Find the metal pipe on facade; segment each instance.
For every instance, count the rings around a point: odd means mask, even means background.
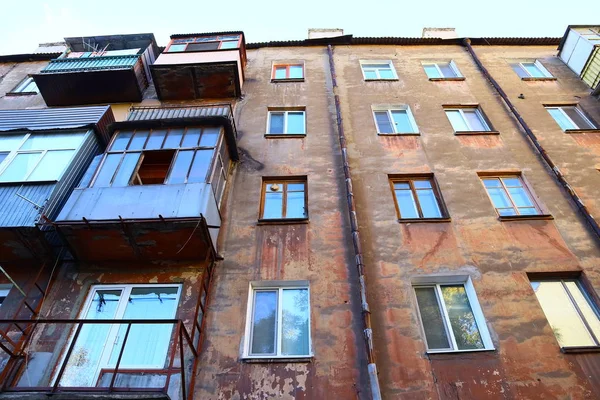
[[[589,212],[583,201],[577,194],[568,182],[558,167],[552,160],[541,144],[536,136],[514,106],[504,91],[495,79],[491,76],[474,51],[471,45],[471,40],[468,38],[464,38],[463,43],[476,64],[491,84],[503,99],[505,103],[524,131],[526,136],[539,153],[546,164],[553,172],[560,183],[566,190],[585,219],[592,229],[598,240],[600,240],[600,227],[594,218]]]
[[[373,400],[381,400],[381,393],[379,384],[374,352],[371,319],[371,315],[367,299],[367,291],[365,279],[365,268],[363,260],[362,250],[353,191],[352,178],[347,151],[347,147],[346,140],[341,112],[341,106],[339,96],[337,93],[337,84],[332,44],[327,46],[336,112],[337,128],[341,150],[349,215],[356,265],[358,271],[364,329],[364,336],[368,360],[368,369],[371,392]]]

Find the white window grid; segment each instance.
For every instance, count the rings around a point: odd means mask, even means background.
[[[517,62],[522,71],[530,77],[532,78],[536,78],[537,77],[532,76],[530,72],[528,70],[524,65],[525,64],[531,64],[533,63],[540,71],[544,76],[546,78],[552,78],[553,76],[542,64],[539,60],[534,60],[530,61],[523,61]]]
[[[390,122],[394,129],[394,133],[399,134],[406,134],[419,133],[419,128],[409,106],[400,106],[387,109],[374,107],[372,112],[375,125],[378,133],[384,135],[390,133],[381,133],[377,121],[375,112],[387,112],[388,118]],[[392,111],[406,111],[407,116],[409,120],[412,130],[411,132],[398,132],[397,128],[392,115]]]
[[[299,109],[295,110],[291,109],[289,110],[270,110],[268,113],[267,125],[267,129],[266,134],[269,135],[302,135],[306,134],[307,129],[306,124],[306,111],[303,109]],[[304,133],[292,133],[294,134],[287,133],[288,129],[288,117],[289,113],[302,113],[303,121]],[[284,114],[284,127],[283,129],[284,133],[270,133],[271,129],[271,120],[272,114]]]
[[[363,79],[367,81],[370,80],[375,80],[372,78],[367,78],[364,71],[371,71],[375,72],[377,76],[377,80],[381,79],[382,80],[393,80],[398,79],[397,73],[391,60],[360,60],[361,70],[363,74]],[[394,78],[387,78],[381,77],[379,72],[379,68],[368,68],[370,67],[365,68],[365,65],[378,65],[385,69],[391,69]]]
[[[569,116],[564,110],[565,107],[572,108],[576,111],[581,118],[590,124],[591,127],[594,127],[591,129],[596,129],[596,125],[576,106],[554,106],[550,107],[546,107],[547,110],[558,110],[575,128],[572,129],[585,129],[585,127],[579,127]]]
[[[430,280],[426,280],[422,283],[413,283],[412,289],[423,338],[427,348],[427,353],[443,353],[489,351],[495,349],[480,305],[470,277],[465,280],[458,277],[438,277]],[[446,285],[463,285],[481,337],[484,345],[484,349],[459,349],[452,329],[448,312],[443,297],[441,287]],[[443,323],[446,334],[453,348],[443,349],[430,349],[425,336],[424,325],[422,321],[421,314],[416,297],[415,288],[435,288],[436,292],[436,297],[443,319]]]
[[[63,151],[75,151],[79,149],[87,137],[87,133],[82,139],[78,147],[74,148],[59,148],[48,150],[19,150],[23,145],[33,134],[30,133],[25,135],[23,139],[15,149],[10,151],[6,158],[0,163],[0,176],[1,176],[19,154],[41,154],[36,163],[30,169],[29,173],[21,180],[15,182],[23,182],[27,181],[31,175],[36,169],[40,162],[41,162],[48,152]],[[52,181],[59,181],[66,170],[64,170]],[[65,169],[70,163],[75,154],[74,153],[65,165]],[[12,182],[14,181],[5,181],[0,177],[0,182]],[[0,150],[0,153],[5,153],[9,151]],[[39,132],[39,134],[49,134],[46,132]]]
[[[271,359],[276,358],[291,359],[298,358],[303,359],[313,357],[312,344],[312,340],[310,288],[308,281],[259,281],[250,283],[249,289],[244,346],[244,358],[257,359]],[[283,355],[281,351],[281,346],[282,330],[283,326],[282,321],[282,314],[283,310],[280,306],[283,292],[286,289],[303,289],[307,290],[308,298],[307,297],[308,307],[308,344],[309,354],[303,355]],[[272,291],[277,289],[277,325],[275,341],[276,341],[276,353],[267,355],[263,354],[252,354],[251,349],[253,330],[253,317],[255,306],[254,301],[256,292],[265,291]]]
[[[442,78],[443,79],[451,78],[455,78],[456,77],[445,77],[439,65],[440,64],[445,64],[441,62],[425,62],[421,65],[426,66],[435,66],[435,67]],[[463,78],[463,76],[457,66],[453,60],[452,60],[448,62],[448,63],[450,67],[455,73],[457,78]]]
[[[459,111],[462,119],[469,129],[469,131],[479,131],[472,127],[468,120],[464,114],[464,110],[475,110],[475,113],[485,129],[485,131],[490,131],[491,129],[481,111],[478,107],[467,107],[463,108],[445,108],[445,111]]]

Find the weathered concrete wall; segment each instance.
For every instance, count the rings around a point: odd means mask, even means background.
[[[49,61],[34,61],[30,62],[8,63],[4,62],[0,63],[0,109],[7,109],[42,108],[46,107],[44,100],[40,94],[30,95],[24,95],[10,96],[5,94],[11,91],[24,79],[29,75],[37,73],[47,65]]]
[[[345,206],[345,196],[338,144],[334,126],[332,98],[326,87],[330,86],[326,48],[322,48],[264,49],[249,51],[243,100],[236,104],[236,122],[242,159],[232,178],[232,190],[225,204],[220,250],[224,260],[217,265],[211,293],[205,342],[196,384],[195,398],[210,399],[278,398],[283,399],[369,399],[365,353],[361,329],[360,302]],[[249,283],[255,280],[309,280],[310,286],[311,335],[314,357],[311,363],[248,363],[240,360],[243,344]],[[305,174],[308,178],[308,207],[310,219],[308,224],[258,225],[262,177],[282,177]],[[305,138],[265,139],[268,106],[306,106],[307,134]],[[295,83],[270,83],[272,61],[305,60],[306,81]]]
[[[479,71],[467,52],[461,46],[335,46],[335,58],[342,109],[353,173],[358,215],[362,232],[379,375],[384,397],[398,399],[457,398],[480,399],[594,398],[600,396],[571,355],[562,354],[526,276],[526,272],[557,271],[582,271],[596,289],[600,288],[598,244],[588,231],[574,207],[535,154],[496,93]],[[551,155],[557,152],[557,163],[582,176],[575,184],[590,199],[598,189],[598,178],[590,151],[562,132],[540,103],[544,99],[560,100],[585,95],[585,88],[554,55],[554,47],[514,47],[477,48],[487,66],[523,112],[535,132],[542,135]],[[468,274],[472,279],[496,349],[486,353],[427,355],[411,285],[412,277],[434,274]],[[398,223],[387,174],[405,174],[433,172],[452,220],[446,223]],[[542,205],[548,209],[555,220],[500,222],[477,174],[483,171],[521,171]],[[371,104],[409,104],[419,127],[420,137],[377,137],[371,110]],[[442,104],[478,103],[500,135],[455,137]],[[557,82],[521,82],[505,58],[539,58],[557,78]],[[359,59],[392,59],[400,80],[391,82],[363,82]],[[454,60],[466,81],[430,82],[423,70],[421,60]],[[596,364],[599,357],[590,353],[587,359]],[[525,93],[526,100],[516,99],[519,93]]]

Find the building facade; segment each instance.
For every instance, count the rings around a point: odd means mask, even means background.
[[[37,53],[0,57],[0,398],[77,398],[264,399],[591,399],[600,397],[600,228],[594,219],[600,214],[600,107],[594,70],[600,35],[598,27],[569,26],[564,38],[456,38],[452,30],[426,30],[422,38],[358,38],[338,30],[313,30],[306,40],[247,44],[243,31],[173,35],[165,48],[158,47],[152,34],[65,38],[65,43],[41,46]]]

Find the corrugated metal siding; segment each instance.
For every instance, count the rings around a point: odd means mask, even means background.
[[[93,106],[91,107],[81,107],[38,109],[4,110],[0,110],[0,132],[5,131],[11,131],[20,129],[37,130],[76,128],[98,123],[107,112],[112,113],[109,106]]]
[[[582,73],[582,77],[583,81],[587,83],[592,89],[596,88],[600,82],[600,46],[596,46],[591,56]]]
[[[98,70],[115,69],[131,68],[137,63],[140,58],[140,55],[123,55],[121,56],[82,57],[78,58],[64,58],[52,60],[50,62],[40,73],[55,73],[72,72]]]
[[[0,186],[0,227],[33,227],[40,215],[40,210],[36,209],[34,205],[19,197],[17,193],[37,204],[42,206],[49,200],[57,183],[19,184],[18,185]]]
[[[157,107],[134,107],[129,114],[127,120],[130,121],[142,121],[168,119],[190,118],[211,117],[218,116],[227,117],[231,117],[231,107],[228,105],[214,105],[212,106],[178,107],[161,108]]]

